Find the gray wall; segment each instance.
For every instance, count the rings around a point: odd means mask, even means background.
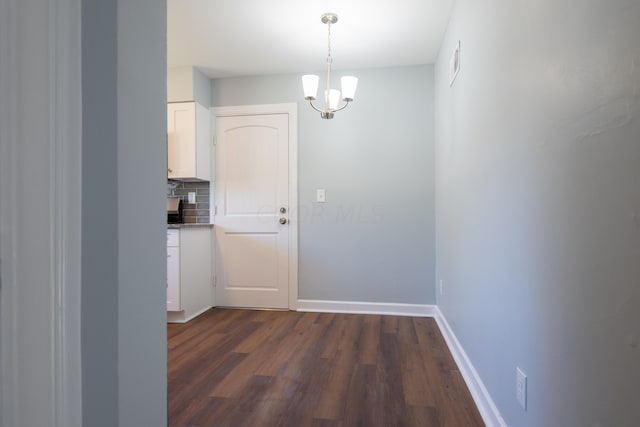
[[[209,78],[196,68],[193,68],[193,88],[194,96],[193,100],[201,104],[206,107],[211,107],[211,82]]]
[[[133,2],[112,0],[83,0],[82,5],[83,128],[82,225],[82,360],[83,426],[166,426],[166,220],[164,212],[166,204],[166,3],[148,0]]]
[[[457,0],[436,68],[436,142],[437,276],[445,286],[437,301],[509,426],[637,426],[640,421],[640,189],[640,43],[640,2],[629,0],[544,0],[532,2]],[[520,366],[529,377],[528,410],[523,412],[515,401],[515,366]],[[457,40],[461,40],[461,70],[453,89],[448,84],[449,56]]]
[[[82,75],[83,130],[82,157],[83,170],[82,183],[82,301],[81,318],[83,425],[118,426],[118,330],[118,292],[117,185],[117,51],[116,30],[117,22],[116,1],[84,0],[82,4]]]
[[[331,120],[324,120],[304,102],[300,74],[246,78],[212,80],[212,106],[223,106],[298,102],[299,162],[299,299],[429,304],[435,303],[434,285],[433,81],[433,66],[351,71],[360,78],[355,102]],[[326,189],[326,204],[316,204],[314,195],[319,188]]]

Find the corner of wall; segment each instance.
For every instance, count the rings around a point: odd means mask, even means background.
[[[480,376],[475,369],[471,361],[439,308],[436,306],[434,316],[439,328],[471,394],[487,427],[507,427],[505,422]]]

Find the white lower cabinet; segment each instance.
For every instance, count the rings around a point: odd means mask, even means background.
[[[179,247],[167,247],[167,311],[180,311],[180,270]]]
[[[180,229],[167,229],[167,322],[182,323],[190,320],[213,306],[213,268],[212,245],[212,233],[210,227],[184,227]]]

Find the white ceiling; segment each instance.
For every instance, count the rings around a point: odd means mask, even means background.
[[[320,16],[327,11],[337,13],[340,21],[331,27],[333,69],[370,68],[434,63],[449,17],[454,0],[200,0],[168,0],[168,66],[196,66],[212,78],[233,76],[304,72],[317,72],[325,67],[327,44],[327,26],[320,21]]]

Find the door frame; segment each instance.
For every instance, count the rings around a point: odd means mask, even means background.
[[[289,227],[289,305],[289,310],[297,310],[298,304],[298,184],[297,166],[298,162],[297,145],[297,103],[284,103],[282,104],[273,104],[217,107],[212,108],[212,134],[214,139],[216,134],[215,124],[218,117],[282,114],[289,114],[289,157]],[[215,197],[214,191],[215,185],[215,170],[210,187],[211,191],[211,198],[214,202],[211,206],[211,218],[214,218]],[[212,156],[212,165],[215,165],[215,152]]]

